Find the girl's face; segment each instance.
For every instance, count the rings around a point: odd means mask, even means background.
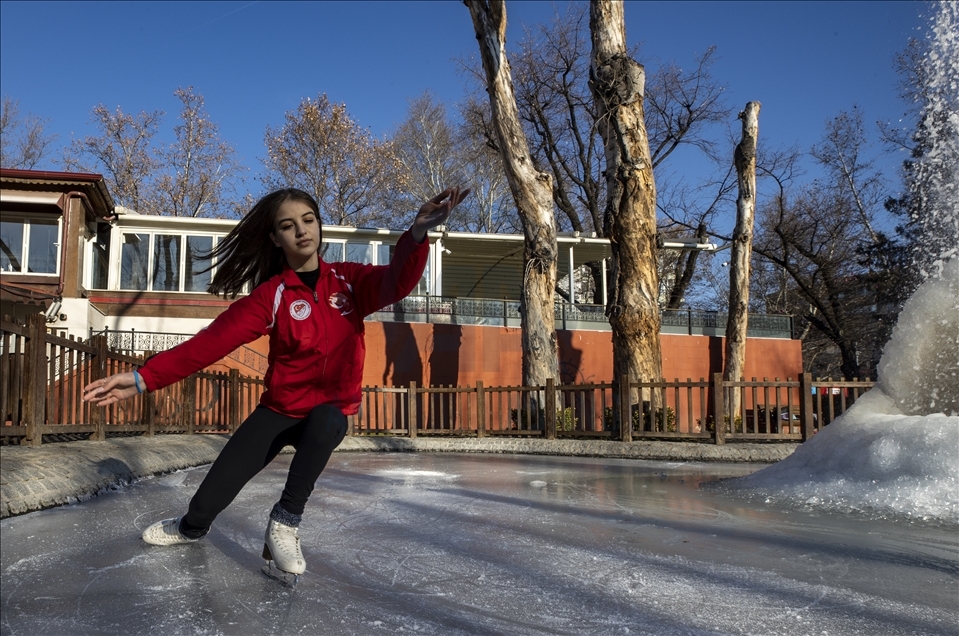
[[[277,211],[274,222],[274,229],[270,236],[274,244],[282,249],[289,265],[295,271],[311,271],[318,268],[318,250],[320,246],[320,225],[312,208],[302,201],[288,200],[282,204]]]

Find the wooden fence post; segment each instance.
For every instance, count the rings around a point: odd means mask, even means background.
[[[101,335],[91,336],[86,343],[93,348],[93,352],[89,356],[86,375],[81,384],[89,383],[103,377],[101,369],[100,358],[101,352],[100,341],[104,337]],[[100,422],[103,418],[103,407],[99,407],[88,403],[84,403],[85,412],[88,419],[88,423],[92,425],[95,430],[99,428]],[[90,437],[95,438],[95,431]]]
[[[546,439],[552,440],[556,439],[557,421],[555,381],[554,378],[547,378],[545,392],[545,431]]]
[[[196,425],[197,403],[197,376],[194,374],[185,379],[184,394],[184,414],[186,418],[187,430],[187,434],[194,434]]]
[[[814,415],[812,393],[812,378],[811,373],[801,373],[799,377],[800,402],[799,406],[800,410],[801,430],[802,441],[804,442],[811,438],[815,432],[813,420]]]
[[[234,433],[239,425],[240,382],[239,377],[239,371],[232,367],[229,372],[229,391],[228,428],[231,433]]]
[[[97,367],[98,377],[105,378],[110,374],[110,344],[104,336],[97,344]],[[107,417],[108,409],[112,409],[115,407],[110,406],[106,407],[96,407],[100,414],[100,418],[96,423],[96,431],[89,438],[101,442],[107,438]]]
[[[619,415],[620,437],[622,442],[632,442],[632,417],[630,389],[630,383],[627,375],[622,375],[619,379]]]
[[[485,392],[482,380],[476,380],[476,387],[477,419],[477,436],[480,440],[485,437],[486,427],[485,398]]]
[[[415,439],[417,434],[417,408],[418,402],[417,385],[414,380],[409,383],[407,404],[408,408],[408,434],[411,439]]]
[[[153,394],[145,391],[142,395],[141,410],[141,419],[146,423],[147,429],[144,436],[150,437],[154,437],[156,428],[155,417],[155,400]]]
[[[23,412],[26,426],[25,446],[40,446],[42,442],[42,430],[45,423],[46,409],[47,377],[46,342],[46,324],[44,315],[39,313],[27,317],[27,339],[25,350]]]
[[[155,435],[155,399],[152,393],[145,391],[141,396],[141,420],[146,423],[147,428],[145,436],[152,437]],[[140,362],[139,366],[142,366],[144,360],[154,354],[152,351],[145,351],[140,357]]]
[[[725,408],[724,389],[722,373],[714,373],[712,382],[713,386],[714,436],[715,444],[720,445],[725,444],[726,425],[725,418]],[[734,418],[730,417],[730,423],[735,428]]]

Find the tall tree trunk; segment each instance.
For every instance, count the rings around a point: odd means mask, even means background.
[[[748,102],[738,118],[742,120],[742,137],[734,152],[734,162],[738,179],[737,218],[732,240],[730,267],[729,309],[725,339],[725,358],[723,376],[725,380],[739,381],[744,373],[748,318],[750,270],[755,212],[756,172],[756,151],[760,102]],[[732,390],[727,393],[727,412],[732,430],[735,430],[735,420],[740,408],[740,391]]]
[[[613,338],[613,368],[616,381],[626,375],[631,381],[662,379],[656,235],[656,192],[644,115],[645,72],[643,66],[628,57],[626,45],[623,1],[619,0],[593,0],[590,5],[590,25],[592,44],[590,83],[605,149],[607,200],[604,219],[604,234],[611,242],[612,260],[611,291],[607,307]],[[628,414],[618,414],[617,421],[628,421]],[[654,403],[657,398],[643,395]],[[631,395],[630,402],[635,402],[637,395]]]
[[[505,46],[506,10],[503,0],[467,0],[480,50],[486,76],[493,121],[509,185],[517,207],[524,231],[524,273],[521,300],[523,357],[523,383],[528,386],[546,385],[546,379],[558,379],[558,345],[555,330],[553,293],[556,285],[557,269],[557,248],[551,176],[535,168],[519,118]]]

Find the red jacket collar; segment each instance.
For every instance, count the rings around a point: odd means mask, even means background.
[[[280,274],[282,282],[288,287],[297,286],[305,286],[295,271],[290,268],[288,264],[284,263]],[[319,277],[321,280],[330,269],[330,265],[318,257],[320,275]]]

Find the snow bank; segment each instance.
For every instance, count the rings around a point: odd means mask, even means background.
[[[743,490],[765,496],[771,501],[877,514],[959,523],[959,259],[954,258],[943,267],[940,277],[927,280],[906,304],[879,366],[879,384],[864,395],[843,415],[797,449],[791,457],[751,475],[722,484],[725,490]]]

